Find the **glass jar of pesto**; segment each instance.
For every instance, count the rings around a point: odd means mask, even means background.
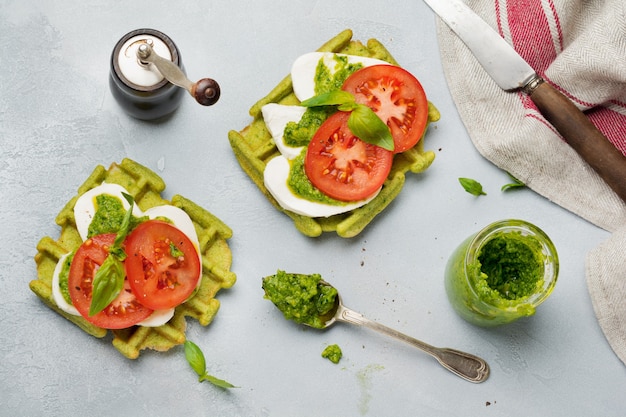
[[[494,326],[512,322],[520,318],[533,315],[537,306],[547,299],[553,290],[557,280],[559,265],[557,252],[550,238],[539,227],[522,220],[510,219],[492,223],[468,238],[453,252],[447,263],[445,274],[445,288],[451,304],[458,314],[468,322],[482,326]]]

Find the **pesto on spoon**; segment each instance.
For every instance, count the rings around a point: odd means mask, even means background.
[[[489,372],[489,366],[483,359],[467,353],[448,348],[438,348],[408,336],[388,327],[370,320],[358,313],[345,307],[337,290],[331,285],[322,279],[319,274],[301,274],[289,273],[279,270],[277,274],[263,278],[262,287],[265,292],[265,298],[273,302],[286,318],[295,322],[319,329],[328,328],[338,321],[364,326],[408,343],[432,356],[444,367],[458,376],[468,381],[476,383],[482,382],[488,378]]]

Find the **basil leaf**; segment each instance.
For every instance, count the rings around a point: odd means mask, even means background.
[[[119,294],[123,289],[125,274],[125,270],[123,264],[114,256],[109,255],[102,264],[96,273],[93,281],[92,298],[89,310],[89,316],[92,316],[100,312],[110,304]]]
[[[301,106],[308,107],[330,106],[337,105],[343,105],[355,102],[355,97],[351,93],[341,90],[334,90],[329,92],[318,95],[308,99],[300,103]]]
[[[512,181],[512,183],[506,184],[501,187],[501,191],[506,191],[512,189],[525,187],[526,185],[522,182],[509,173],[507,172]]]
[[[365,105],[357,104],[352,111],[348,120],[348,126],[352,133],[363,141],[383,148],[390,151],[394,151],[394,144],[392,136],[388,126],[380,119],[372,109]]]
[[[483,190],[482,185],[478,182],[472,179],[468,178],[459,178],[460,183],[467,192],[475,196],[486,195],[486,194]]]
[[[202,352],[198,346],[194,343],[188,340],[184,341],[184,346],[185,356],[187,361],[194,371],[201,377],[205,374],[206,370],[206,364],[204,356]]]
[[[207,381],[221,388],[237,388],[234,385],[224,380],[217,378],[206,373],[206,363],[204,355],[200,348],[194,343],[188,340],[184,341],[184,348],[186,360],[199,377],[199,382]]]
[[[132,196],[126,193],[121,193],[130,205],[126,213],[119,230],[117,234],[113,245],[109,252],[117,257],[122,262],[126,257],[125,251],[121,250],[121,246],[129,231],[131,222],[133,206],[134,206],[134,200]]]
[[[205,374],[200,377],[200,382],[204,381],[204,380],[208,381],[217,386],[223,388],[236,388],[236,386],[235,386],[230,383],[226,381],[212,376],[205,373]]]

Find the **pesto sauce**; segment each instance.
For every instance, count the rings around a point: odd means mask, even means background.
[[[87,238],[101,234],[110,233],[117,233],[121,226],[126,213],[121,201],[119,198],[106,194],[100,194],[95,197],[95,203],[96,211],[88,229]],[[131,215],[130,231],[138,224],[145,220],[145,217],[139,218]]]
[[[356,63],[352,64],[348,62],[348,57],[344,56],[334,55],[335,67],[332,69],[326,66],[323,59],[319,61],[316,69],[315,82],[315,91],[316,95],[322,94],[332,91],[341,89],[345,81],[350,75],[363,67],[362,63]]]
[[[482,249],[478,257],[481,267],[481,271],[488,287],[496,291],[503,297],[510,300],[516,300],[533,294],[537,288],[537,284],[544,276],[544,265],[540,249],[535,240],[525,239],[520,235],[509,234],[495,237],[487,242]]]
[[[322,107],[312,107],[307,109],[298,123],[291,121],[287,123],[283,135],[285,144],[295,147],[307,146],[315,133],[326,119],[338,110],[331,106],[324,106]]]
[[[345,202],[330,198],[330,197],[323,193],[312,184],[304,170],[304,160],[306,152],[304,149],[301,154],[292,160],[290,162],[290,174],[287,183],[289,188],[297,195],[305,198],[308,200],[325,204],[339,206],[347,204]]]
[[[322,357],[327,359],[334,363],[335,364],[339,363],[343,355],[341,348],[336,344],[332,344],[334,345],[328,345],[324,350],[321,355]]]
[[[279,270],[277,274],[263,278],[262,287],[265,292],[264,298],[270,300],[283,314],[286,319],[290,320],[316,328],[323,328],[326,322],[331,318],[337,297],[337,290],[333,287],[322,283],[320,274],[297,274],[289,273]]]
[[[75,252],[70,252],[65,258],[59,274],[59,288],[62,295],[65,301],[70,305],[72,305],[71,297],[70,297],[68,280],[69,276],[69,272],[71,265]]]

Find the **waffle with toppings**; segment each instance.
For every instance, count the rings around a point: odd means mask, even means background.
[[[66,204],[57,217],[56,222],[61,228],[59,238],[43,237],[37,245],[38,252],[35,257],[37,268],[37,279],[30,282],[30,288],[44,303],[94,337],[103,338],[110,331],[94,325],[79,315],[68,314],[57,306],[52,293],[52,279],[55,267],[62,256],[74,250],[81,245],[82,241],[76,226],[74,207],[79,196],[103,183],[118,184],[125,188],[133,196],[138,207],[142,210],[147,210],[152,207],[170,204],[181,209],[188,214],[197,233],[200,254],[202,261],[202,276],[201,283],[194,295],[182,304],[175,308],[173,317],[166,323],[157,327],[133,326],[125,329],[111,330],[113,337],[112,343],[125,357],[132,359],[137,358],[142,350],[147,349],[166,351],[177,345],[185,343],[186,317],[194,318],[203,326],[209,325],[218,311],[220,304],[215,297],[219,290],[232,287],[236,280],[235,274],[230,271],[232,256],[227,240],[233,235],[231,229],[211,213],[184,197],[175,194],[169,202],[162,198],[161,193],[165,188],[165,184],[159,176],[149,169],[129,159],[124,159],[120,164],[114,163],[108,169],[99,165],[78,190],[78,194]]]
[[[229,131],[229,141],[236,157],[242,168],[272,204],[291,218],[299,231],[305,235],[315,238],[325,232],[336,232],[339,236],[349,238],[357,235],[380,213],[389,205],[402,189],[405,181],[405,174],[409,171],[416,173],[424,171],[431,165],[435,156],[432,151],[424,151],[422,139],[413,147],[394,156],[391,169],[378,195],[363,206],[345,213],[319,217],[302,215],[285,208],[276,200],[264,183],[264,172],[268,163],[280,153],[264,119],[262,112],[263,107],[271,103],[290,105],[296,105],[300,102],[295,95],[291,75],[285,78],[266,96],[253,105],[250,110],[250,114],[253,118],[252,122],[241,131]],[[348,29],[342,32],[323,45],[318,51],[329,52],[375,58],[394,65],[399,65],[384,46],[375,39],[371,39],[365,44],[352,39],[352,31]],[[427,123],[439,120],[439,111],[428,101],[428,110]]]

